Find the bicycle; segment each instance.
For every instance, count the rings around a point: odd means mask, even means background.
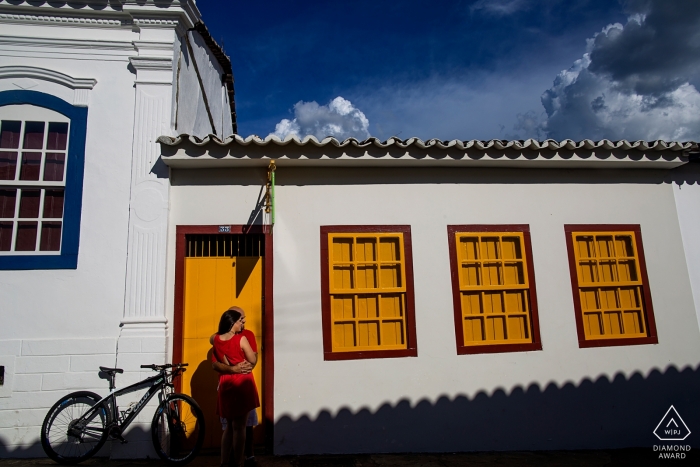
[[[144,365],[140,367],[157,371],[158,375],[153,376],[119,390],[115,390],[115,375],[124,372],[118,368],[99,367],[101,372],[109,377],[110,394],[103,398],[93,392],[80,391],[69,394],[54,404],[45,417],[41,432],[41,444],[47,455],[56,462],[63,464],[74,464],[86,460],[97,453],[109,437],[127,443],[122,435],[126,429],[156,393],[160,402],[155,412],[151,426],[151,436],[156,452],[160,458],[174,465],[184,465],[191,461],[200,451],[205,435],[204,416],[196,401],[187,395],[175,393],[172,381],[183,372],[188,364],[184,364]],[[120,410],[117,404],[117,397],[145,389],[149,388],[139,401],[131,403],[126,410]]]

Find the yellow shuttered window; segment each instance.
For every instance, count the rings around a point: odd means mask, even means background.
[[[330,349],[326,348],[326,354],[366,352],[406,351],[416,347],[411,344],[412,324],[412,279],[407,273],[406,232],[376,230],[366,226],[363,231],[325,232],[325,245],[324,254],[325,262],[324,299],[325,303],[324,322],[330,343]]]
[[[578,280],[579,296],[581,303],[586,339],[604,338],[613,336],[626,338],[647,336],[647,332],[643,317],[643,302],[641,298],[642,286],[641,275],[638,268],[637,248],[632,232],[612,232],[608,233],[574,232],[573,236]]]
[[[584,229],[588,226],[566,226],[573,287],[580,341],[606,341],[619,340],[623,343],[630,340],[640,340],[645,344],[651,337],[655,342],[655,330],[641,247],[641,236],[638,226],[591,226],[599,229]]]
[[[471,353],[522,350],[536,350],[540,348],[533,280],[531,276],[529,232],[527,226],[511,225],[507,226],[448,226],[451,244],[456,334],[458,353]]]

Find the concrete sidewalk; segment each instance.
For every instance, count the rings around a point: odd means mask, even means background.
[[[273,456],[265,455],[256,457],[256,467],[460,467],[473,466],[477,467],[498,466],[549,467],[559,466],[586,467],[591,466],[620,467],[647,466],[676,464],[685,465],[698,465],[698,456],[693,452],[686,453],[686,459],[659,460],[651,448],[637,448],[633,449],[573,451],[501,452],[465,453],[447,454],[388,454],[305,456]],[[121,460],[91,459],[79,465],[86,466],[117,467],[164,467],[168,464],[158,460]],[[46,458],[40,459],[0,459],[0,467],[52,466],[57,464]],[[188,465],[194,467],[219,467],[219,457],[202,455]]]

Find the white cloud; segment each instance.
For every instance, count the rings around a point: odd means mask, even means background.
[[[700,85],[700,37],[697,32],[700,25],[700,2],[692,2],[682,9],[663,0],[651,0],[643,2],[630,2],[630,16],[625,26],[619,23],[608,25],[588,41],[586,53],[567,70],[561,71],[552,85],[540,98],[548,116],[539,128],[551,138],[558,139],[665,140],[700,140],[700,94],[695,86]]]
[[[339,96],[334,99],[327,105],[319,105],[316,101],[308,102],[300,101],[294,105],[294,116],[293,120],[285,119],[276,124],[275,131],[271,134],[283,139],[289,136],[300,138],[311,134],[320,140],[329,136],[342,140],[352,137],[363,140],[369,137],[369,122],[364,113],[352,105],[350,101]]]

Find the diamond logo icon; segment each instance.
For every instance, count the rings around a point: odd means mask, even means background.
[[[658,439],[662,441],[678,441],[685,440],[691,433],[689,429],[673,405],[672,404],[653,432]]]

